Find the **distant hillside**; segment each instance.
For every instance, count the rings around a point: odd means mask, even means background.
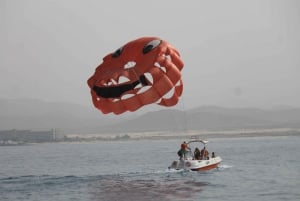
[[[66,133],[115,133],[138,132],[161,131],[168,131],[173,132],[177,131],[198,130],[220,130],[243,129],[280,128],[300,128],[300,108],[284,108],[269,110],[265,110],[253,108],[225,108],[213,106],[200,107],[185,111],[176,110],[169,108],[137,115],[136,113],[130,113],[126,115],[103,115],[92,106],[90,107],[69,103],[55,102],[47,102],[39,100],[0,100],[0,130],[19,129],[28,129],[39,130],[55,128],[60,129]]]
[[[185,112],[177,110],[170,109],[168,110],[162,110],[153,112],[149,112],[132,119],[118,123],[113,123],[115,124],[103,127],[101,128],[105,132],[136,132],[169,131],[181,131],[186,130],[186,117]]]
[[[158,131],[169,131],[202,130],[222,130],[245,129],[256,129],[279,128],[300,128],[300,108],[275,110],[264,110],[253,108],[226,108],[211,106],[209,107],[201,107],[186,111],[181,111],[169,109],[170,110],[163,110],[155,112],[150,112],[133,119],[120,123],[114,124],[113,126],[103,127],[103,131],[112,131],[135,132]]]
[[[188,111],[189,120],[188,121],[190,125],[189,126],[196,129],[202,128],[211,129],[235,129],[246,128],[250,129],[269,128],[277,128],[288,127],[293,128],[300,127],[300,108],[276,109],[269,110],[265,110],[254,108],[225,108],[210,106],[212,107],[200,107],[193,110]]]
[[[71,132],[94,132],[98,127],[111,123],[111,117],[102,115],[100,112],[93,108],[93,106],[87,107],[80,105],[71,103],[57,102],[49,102],[38,100],[30,99],[14,100],[2,99],[0,102],[0,130],[17,129],[26,129],[41,130],[46,129],[57,128],[62,130],[68,133]]]

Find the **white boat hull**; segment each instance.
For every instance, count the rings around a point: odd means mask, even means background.
[[[218,167],[222,160],[221,157],[217,156],[216,157],[208,159],[209,160],[195,160],[191,158],[178,160],[172,162],[171,166],[169,166],[169,169],[182,170],[182,169],[184,170],[201,171],[210,170]]]

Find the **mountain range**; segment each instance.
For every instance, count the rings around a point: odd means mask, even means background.
[[[148,132],[165,131],[170,132],[192,130],[220,130],[252,129],[289,128],[300,128],[300,108],[284,107],[265,110],[256,108],[227,108],[215,106],[203,106],[184,111],[169,108],[156,111],[127,115],[103,115],[92,106],[90,107],[72,103],[60,102],[48,102],[40,100],[23,99],[12,100],[0,99],[0,130],[20,129],[39,130],[45,130],[54,128],[62,130],[65,134],[78,133],[82,134],[91,133],[116,133],[139,132]]]

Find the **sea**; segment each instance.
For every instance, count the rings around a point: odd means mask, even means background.
[[[173,161],[178,159],[177,152],[183,139],[107,141],[72,143],[54,143],[32,144],[17,146],[0,146],[0,201],[7,201],[138,201],[195,201],[199,200],[212,201],[288,201],[300,201],[300,136],[290,136],[272,137],[219,138],[210,139],[207,148],[210,153],[213,151],[223,159],[218,169],[203,172],[181,171],[169,170],[168,167]]]

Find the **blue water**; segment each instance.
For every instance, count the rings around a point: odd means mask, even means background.
[[[283,200],[300,200],[300,136],[288,137],[268,137],[221,139],[211,139],[208,145],[209,151],[214,151],[224,159],[219,169],[206,172],[170,171],[167,168],[173,160],[177,159],[176,153],[180,145],[181,140],[149,140],[114,142],[72,143],[37,144],[20,146],[0,147],[0,201],[17,201],[21,200],[40,201],[91,201],[165,201],[226,200],[251,201],[255,200],[259,201],[268,200],[276,201]]]

